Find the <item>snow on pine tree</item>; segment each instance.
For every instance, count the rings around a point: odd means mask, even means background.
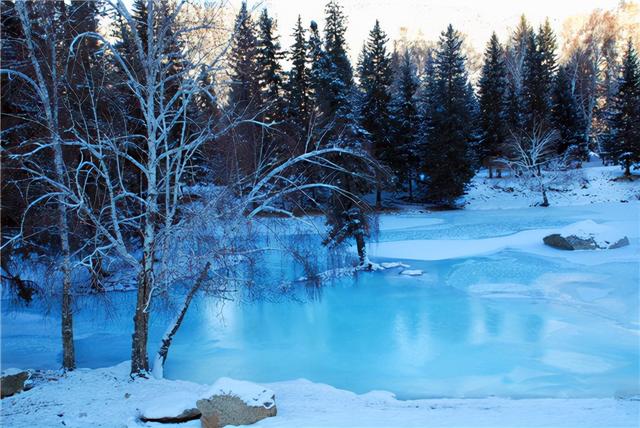
[[[583,119],[579,112],[578,103],[570,75],[569,74],[568,66],[560,66],[557,73],[554,85],[552,117],[553,126],[559,133],[559,143],[556,151],[558,155],[566,154],[571,158],[579,160],[585,160],[588,156],[588,149],[583,132],[584,128]]]
[[[413,184],[418,166],[419,154],[418,150],[419,126],[419,119],[416,96],[419,85],[415,66],[412,60],[411,51],[406,49],[398,60],[396,76],[394,80],[395,92],[391,102],[392,130],[393,141],[396,147],[395,156],[389,161],[389,165],[402,184],[406,183],[410,199],[413,199]]]
[[[479,123],[481,131],[481,140],[479,148],[480,160],[489,168],[489,177],[493,178],[493,161],[501,157],[506,138],[507,127],[505,111],[506,101],[506,70],[504,60],[504,51],[495,33],[493,33],[485,51],[482,72],[479,82]],[[500,177],[500,170],[498,169],[498,177]]]
[[[434,60],[433,90],[431,104],[428,109],[431,120],[430,128],[426,136],[426,150],[427,156],[423,159],[425,176],[426,196],[429,201],[447,206],[453,206],[458,198],[464,194],[467,185],[473,175],[473,167],[470,147],[474,136],[472,123],[474,106],[472,105],[465,65],[465,57],[461,49],[462,35],[450,25],[441,33]]]
[[[631,167],[640,162],[640,66],[637,54],[631,39],[629,39],[623,61],[622,73],[620,79],[618,91],[614,99],[613,111],[611,117],[611,129],[607,144],[609,157],[623,167],[625,176],[631,176]]]
[[[346,20],[342,8],[337,2],[332,0],[326,5],[325,42],[324,54],[320,58],[320,63],[316,95],[323,120],[324,131],[329,144],[356,152],[363,152],[368,144],[366,131],[360,127],[357,113],[354,104],[354,92],[353,71],[346,52],[345,34],[346,30]],[[367,269],[371,267],[366,251],[366,240],[370,232],[370,225],[367,213],[369,207],[358,197],[369,190],[369,184],[375,174],[369,162],[362,162],[357,158],[338,155],[331,159],[342,168],[342,172],[335,174],[331,183],[343,191],[332,193],[327,208],[327,220],[330,230],[324,242],[327,245],[337,245],[352,237],[356,242],[360,267]]]
[[[381,28],[377,19],[362,50],[359,68],[359,77],[360,89],[362,93],[360,114],[362,127],[368,132],[374,158],[386,167],[390,167],[392,162],[398,155],[397,142],[391,141],[391,123],[390,110],[392,74],[390,59],[386,46],[388,38]],[[381,207],[381,193],[384,177],[378,177],[376,181],[376,207]]]

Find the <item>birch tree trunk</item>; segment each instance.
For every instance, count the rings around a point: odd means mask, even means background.
[[[35,78],[29,82],[34,88],[44,111],[44,118],[49,130],[54,159],[53,179],[58,183],[65,183],[65,167],[60,136],[58,111],[60,107],[58,93],[59,87],[62,83],[58,75],[58,68],[57,41],[53,12],[44,8],[53,6],[44,4],[34,5],[42,8],[41,13],[49,56],[49,64],[44,64],[50,75],[49,82],[46,78],[40,63],[41,56],[36,48],[33,33],[32,24],[25,1],[17,1],[16,7],[23,31],[30,64],[33,68]],[[58,192],[56,197],[58,216],[58,232],[62,254],[62,270],[63,276],[61,314],[61,331],[63,354],[62,363],[64,370],[73,370],[75,366],[75,357],[73,337],[73,323],[71,277],[71,268],[68,219],[67,214],[66,197],[64,192]]]

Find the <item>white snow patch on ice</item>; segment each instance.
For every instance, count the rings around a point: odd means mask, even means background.
[[[413,270],[407,269],[400,272],[401,275],[412,276],[421,276],[423,273],[423,271],[418,269]]]
[[[400,267],[405,268],[409,268],[410,266],[401,262],[383,262],[379,265],[386,269],[388,269]]]

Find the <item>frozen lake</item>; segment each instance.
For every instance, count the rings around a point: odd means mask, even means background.
[[[393,242],[411,248],[412,240],[459,240],[460,256],[454,256],[458,242],[448,242],[447,259],[432,255],[439,249],[417,247],[401,260],[426,273],[420,277],[405,277],[398,268],[339,279],[323,288],[314,298],[281,299],[245,303],[205,300],[192,307],[170,351],[165,371],[166,377],[210,383],[220,376],[263,382],[304,378],[361,393],[373,390],[389,390],[400,398],[509,396],[514,397],[608,397],[640,394],[639,212],[638,203],[540,209],[441,212],[410,215],[383,215],[379,242]],[[75,323],[78,365],[85,368],[112,365],[129,358],[132,296],[120,292],[105,300],[93,298],[80,301]],[[2,332],[2,367],[57,368],[59,357],[59,326],[54,307],[50,316],[42,317],[40,308],[15,308],[3,303]],[[546,248],[536,239],[534,244],[515,239],[491,250],[483,247],[484,239],[509,236],[526,230],[551,229],[584,219],[609,223],[628,234],[632,246],[617,250],[593,252],[563,252]],[[165,325],[160,320],[153,325],[150,349],[153,353]],[[375,261],[392,261],[391,257],[375,258],[376,246],[372,250]]]

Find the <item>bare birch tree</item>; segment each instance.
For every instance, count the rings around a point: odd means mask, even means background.
[[[25,0],[16,0],[15,7],[22,28],[24,45],[31,73],[27,74],[14,69],[2,69],[1,72],[25,81],[32,90],[41,113],[33,119],[48,131],[48,137],[43,141],[25,141],[26,151],[19,156],[25,165],[29,165],[32,157],[42,151],[51,151],[53,160],[53,168],[48,165],[29,167],[33,180],[42,182],[52,190],[43,194],[29,204],[27,214],[31,207],[49,200],[55,201],[57,208],[57,235],[60,239],[62,280],[61,332],[62,342],[62,365],[65,370],[73,370],[75,366],[75,357],[73,337],[73,324],[71,270],[71,254],[69,234],[68,204],[66,193],[59,191],[59,186],[51,186],[52,183],[67,184],[67,170],[63,154],[62,132],[59,115],[62,105],[60,98],[64,76],[62,76],[64,58],[59,57],[59,49],[61,45],[58,16],[59,12],[58,7],[54,2],[36,2],[28,4]]]

